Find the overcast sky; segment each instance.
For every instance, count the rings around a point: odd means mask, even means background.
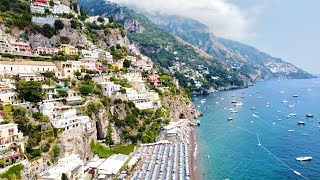
[[[128,0],[110,0],[123,5],[137,8],[142,11],[163,13],[169,15],[178,15],[196,19],[209,26],[211,30],[218,36],[235,40],[251,45],[275,57],[279,57],[300,67],[312,73],[316,73],[320,74],[320,4],[320,0],[309,0],[307,1],[297,0],[219,0]]]

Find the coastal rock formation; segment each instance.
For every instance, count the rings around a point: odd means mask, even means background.
[[[164,96],[162,100],[162,104],[166,107],[169,107],[171,110],[170,114],[170,118],[174,121],[179,121],[180,119],[184,119],[193,120],[200,116],[201,114],[201,112],[196,109],[191,101],[180,95],[177,95],[173,96]]]

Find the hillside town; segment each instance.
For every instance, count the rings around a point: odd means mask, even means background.
[[[192,117],[186,113],[192,107],[186,90],[179,86],[178,80],[155,66],[151,59],[137,51],[132,45],[111,44],[107,47],[102,47],[95,43],[88,40],[84,46],[77,46],[67,42],[48,45],[37,45],[29,40],[28,35],[23,33],[18,36],[2,25],[0,31],[0,157],[0,178],[15,179],[38,179],[42,180],[79,179],[141,179],[141,177],[152,179],[190,179],[191,175],[190,160],[193,147],[190,126],[200,124],[193,119],[200,113],[195,110],[191,113]],[[81,16],[77,4],[66,5],[58,0],[30,0],[31,23],[43,27],[47,26],[56,27],[68,21],[68,16],[75,18]],[[110,19],[98,16],[86,18],[84,22],[98,25],[109,25]],[[195,81],[196,86],[202,86],[201,82]],[[171,153],[175,155],[173,159],[168,159]]]

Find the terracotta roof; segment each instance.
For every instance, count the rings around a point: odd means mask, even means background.
[[[36,61],[0,61],[0,65],[27,65],[42,66],[54,66],[56,65],[52,62]]]

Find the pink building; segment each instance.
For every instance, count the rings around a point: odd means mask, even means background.
[[[13,51],[14,52],[16,53],[31,54],[31,50],[30,43],[28,41],[20,40],[12,40],[10,43],[12,47]]]
[[[149,75],[147,78],[147,79],[153,87],[157,87],[160,85],[159,78],[158,80],[159,76],[157,75]]]
[[[33,5],[37,5],[48,6],[49,5],[48,0],[34,0],[33,3]]]

